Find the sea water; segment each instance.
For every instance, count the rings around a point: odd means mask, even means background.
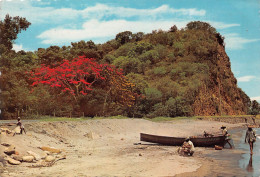
[[[250,155],[250,149],[249,144],[244,142],[245,138],[246,130],[243,130],[243,135],[245,136],[242,136],[238,145],[237,144],[237,149],[240,149],[246,152],[243,155],[242,153],[242,157],[239,161],[239,167],[246,171],[249,177],[250,176],[255,176],[259,177],[260,175],[260,136],[257,136],[256,142],[254,144],[253,155]],[[258,128],[259,129],[255,129],[257,135],[260,135],[260,129]]]
[[[248,143],[245,143],[245,140],[246,128],[242,129],[239,129],[231,130],[230,129],[229,134],[231,134],[231,144],[233,145],[233,149],[229,149],[229,147],[227,144],[225,147],[222,151],[216,151],[214,150],[209,154],[207,156],[211,157],[217,161],[220,166],[221,167],[215,167],[207,176],[232,176],[238,177],[243,176],[256,177],[260,177],[260,137],[258,136],[256,141],[254,144],[254,148],[253,153],[254,153],[251,157],[250,152],[250,148]],[[260,129],[253,129],[256,130],[256,134],[260,134]]]

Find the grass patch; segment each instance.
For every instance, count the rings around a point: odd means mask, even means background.
[[[195,117],[156,117],[154,118],[145,118],[143,119],[149,120],[155,122],[172,121],[183,120],[187,119],[191,120],[195,120],[197,118]]]
[[[120,116],[103,117],[75,117],[69,118],[71,117],[61,117],[45,116],[35,116],[32,118],[33,117],[25,118],[23,119],[25,120],[29,120],[46,121],[50,122],[59,121],[77,121],[90,120],[107,119],[125,119],[129,118],[124,116],[118,115]]]
[[[55,121],[76,121],[91,120],[110,119],[131,119],[128,117],[119,115],[117,116],[113,116],[105,117],[99,116],[101,117],[92,117],[94,118],[88,117],[71,117],[73,118],[67,117],[62,117],[44,116],[32,116],[27,118],[23,118],[23,119],[28,120],[48,121],[52,122]],[[226,116],[202,116],[184,117],[164,117],[146,118],[141,118],[142,119],[143,119],[155,122],[173,121],[189,119],[190,120],[195,120],[201,118],[208,120],[206,119],[210,118],[219,118],[217,119],[234,118],[241,117],[243,118],[252,117],[252,115],[232,115],[228,116],[224,115]],[[259,119],[260,119],[260,115],[257,115],[256,118]],[[140,118],[136,118],[136,119],[140,119]]]
[[[145,118],[143,119],[149,120],[155,122],[172,121],[183,120],[187,119],[191,120],[195,120],[201,118],[205,119],[206,120],[211,118],[215,119],[214,118],[222,119],[229,118],[248,118],[253,116],[251,115],[224,115],[222,116],[200,116],[184,117],[161,117],[149,118]],[[260,115],[259,115],[255,118],[259,118],[260,120]]]
[[[131,119],[129,117],[118,115],[119,116],[115,116],[103,117],[96,117],[92,118],[93,120],[98,119]]]
[[[224,115],[220,116],[194,116],[197,118],[228,118],[235,117],[233,118],[242,117],[246,117],[244,118],[248,117],[252,117],[252,115]]]
[[[92,119],[89,117],[71,117],[73,118],[67,117],[58,117],[50,116],[38,115],[38,116],[36,115],[32,116],[32,115],[28,117],[22,117],[23,120],[30,120],[45,121],[51,121],[49,122],[56,121],[79,121],[83,120]]]
[[[46,121],[51,121],[49,122],[58,121],[78,121],[90,119],[92,118],[86,118],[88,117],[84,118],[83,117],[77,118],[62,117],[59,117],[45,116],[39,118],[37,118],[33,120]]]

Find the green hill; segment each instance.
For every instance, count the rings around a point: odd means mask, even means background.
[[[123,32],[118,34],[115,40],[110,41],[103,45],[118,43],[118,48],[112,50],[106,54],[102,60],[113,64],[118,67],[123,69],[128,78],[137,85],[137,91],[145,95],[145,102],[138,103],[133,114],[151,116],[173,116],[212,115],[232,115],[247,114],[250,103],[250,99],[241,89],[237,87],[237,82],[231,70],[229,58],[225,52],[224,38],[212,27],[208,24],[203,22],[190,22],[185,29],[178,30],[175,25],[168,31],[157,30],[145,35],[132,34],[131,32]]]
[[[2,68],[1,83],[1,90],[2,102],[1,106],[3,118],[11,118],[21,114],[25,116],[32,116],[36,114],[45,115],[67,116],[71,115],[80,116],[93,116],[100,115],[104,116],[117,115],[125,115],[131,117],[145,117],[165,116],[174,117],[178,116],[211,115],[237,115],[248,114],[251,107],[251,102],[249,98],[237,85],[237,81],[231,70],[229,58],[225,51],[224,38],[209,23],[198,22],[191,22],[183,29],[178,29],[175,25],[168,31],[156,30],[149,34],[145,34],[141,32],[133,34],[129,31],[122,32],[116,35],[115,39],[109,41],[103,44],[96,44],[91,41],[82,41],[73,43],[69,46],[57,47],[59,46],[51,46],[46,49],[39,48],[36,52],[26,52],[22,51],[17,53],[11,50],[2,47],[3,54],[1,57]],[[131,107],[116,103],[115,94],[109,94],[105,89],[106,85],[99,83],[95,84],[93,90],[87,95],[82,95],[77,102],[73,101],[70,95],[61,94],[56,90],[43,86],[36,87],[36,91],[31,93],[30,81],[25,73],[30,70],[43,64],[50,65],[50,67],[55,67],[64,59],[72,60],[74,58],[83,55],[89,58],[94,58],[100,63],[106,63],[114,65],[118,68],[122,68],[124,75],[136,86],[131,90],[139,95],[135,100],[135,104]]]

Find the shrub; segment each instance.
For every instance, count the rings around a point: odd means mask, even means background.
[[[157,67],[153,69],[154,74],[160,76],[165,75],[167,71],[166,71],[165,67]]]

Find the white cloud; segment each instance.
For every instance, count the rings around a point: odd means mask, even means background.
[[[256,96],[258,97],[252,97],[249,99],[254,100],[255,100],[259,102],[260,102],[260,96]]]
[[[97,4],[96,6],[87,8],[83,10],[84,14],[90,15],[94,13],[101,12],[102,15],[115,15],[120,17],[124,17],[143,16],[141,17],[148,16],[146,17],[151,16],[163,14],[177,14],[181,15],[198,16],[205,16],[206,12],[205,10],[198,10],[194,8],[190,9],[181,8],[181,9],[170,8],[168,5],[163,5],[157,8],[151,9],[137,9],[133,8],[117,7],[108,6],[103,4]]]
[[[67,8],[56,9],[52,7],[39,7],[33,6],[31,5],[31,1],[27,0],[22,2],[23,1],[12,1],[6,2],[8,1],[3,1],[1,5],[1,12],[0,17],[3,19],[7,13],[11,16],[17,16],[24,17],[29,21],[34,24],[37,23],[45,23],[56,22],[56,23],[61,21],[70,20],[74,19],[78,17],[78,11],[73,9]]]
[[[248,39],[241,37],[236,33],[232,33],[224,35],[225,38],[226,48],[227,49],[231,50],[242,49],[244,44],[255,42],[259,41],[260,39]]]
[[[17,52],[23,50],[24,50],[22,45],[13,44],[13,50],[15,50]]]
[[[164,30],[169,30],[171,26],[176,25],[179,29],[184,28],[189,21],[187,20],[163,20],[165,21],[159,20],[148,20],[144,21],[144,20],[135,21],[119,20],[101,21],[94,19],[85,22],[80,29],[71,29],[59,27],[44,31],[44,32],[37,36],[38,38],[42,39],[42,43],[46,44],[50,44],[57,45],[66,43],[67,44],[74,41],[83,40],[92,40],[95,42],[99,41],[100,43],[100,38],[111,38],[111,39],[115,37],[117,33],[128,30],[134,33],[139,32],[149,33],[153,30],[161,29]],[[222,28],[226,28],[234,26],[237,26],[237,24],[226,24],[219,22],[214,22],[218,27]]]
[[[237,79],[238,82],[248,82],[257,77],[253,76],[249,76],[251,75],[247,76],[239,77]]]
[[[50,23],[50,21],[57,22],[63,21],[67,21],[78,18],[82,18],[87,20],[94,19],[92,18],[101,20],[108,17],[125,18],[131,17],[142,18],[146,18],[150,19],[160,17],[161,15],[165,15],[169,14],[177,16],[205,16],[206,12],[205,10],[198,10],[194,8],[188,9],[178,9],[172,8],[167,5],[163,5],[159,7],[151,9],[140,9],[120,7],[110,6],[103,4],[97,4],[93,6],[88,7],[82,10],[78,10],[70,8],[64,8],[56,9],[52,7],[40,7],[32,6],[30,1],[15,1],[5,2],[5,0],[2,4],[1,18],[4,18],[5,14],[9,14],[12,16],[19,16],[26,17],[30,22],[35,23]]]
[[[11,48],[17,52],[23,50],[27,52],[27,51],[31,51],[29,50],[31,49],[25,48],[24,47],[21,43],[20,45],[18,44],[13,44],[13,48]]]
[[[82,25],[82,29],[75,29],[57,28],[51,29],[46,31],[42,33],[37,37],[43,40],[43,43],[48,44],[60,44],[73,41],[82,40],[102,38],[109,37],[114,38],[117,33],[128,30],[134,33],[142,31],[146,33],[151,32],[159,27],[163,30],[169,30],[172,25],[175,24],[180,28],[184,27],[189,22],[184,22],[162,21],[135,21],[117,20],[105,21],[91,20],[86,22]]]
[[[228,24],[221,22],[209,21],[205,21],[211,24],[211,26],[212,26],[217,29],[223,29],[233,27],[240,26],[240,24]]]
[[[102,41],[103,42],[101,38],[113,38],[118,33],[127,30],[134,32],[144,32],[146,33],[159,28],[167,31],[171,26],[175,25],[179,28],[185,27],[188,22],[200,19],[201,21],[206,14],[205,9],[186,8],[176,9],[166,5],[162,5],[158,7],[149,9],[141,9],[121,7],[102,4],[98,4],[81,9],[63,8],[56,9],[53,7],[44,6],[46,7],[34,6],[32,5],[32,1],[27,0],[22,2],[18,1],[3,2],[0,15],[3,19],[8,12],[12,16],[19,16],[24,17],[33,24],[48,24],[56,27],[45,31],[38,35],[38,38],[42,39],[42,43],[46,44],[61,45],[67,44],[73,41],[84,40]],[[231,34],[227,35],[225,40],[227,49],[240,49],[244,43],[248,43],[256,40],[249,40]],[[214,28],[221,29],[239,26],[239,24],[229,24],[221,22],[208,21]],[[33,4],[39,5],[43,2],[34,2]]]

